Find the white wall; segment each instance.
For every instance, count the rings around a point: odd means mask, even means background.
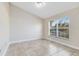
[[[69,16],[70,18],[70,22],[69,26],[70,24],[69,29],[69,40],[65,40],[61,39],[60,41],[60,39],[56,40],[55,38],[50,39],[52,38],[49,38],[48,31],[49,31],[48,27],[49,29],[48,24],[48,22],[51,20],[49,19],[43,21],[44,25],[43,28],[44,26],[43,30],[44,28],[44,36],[43,34],[44,37],[42,38],[47,39],[54,41],[59,42],[72,47],[78,49],[79,49],[79,7],[77,8],[67,11],[64,12],[56,15],[52,17],[54,18],[51,18],[52,20],[58,18],[65,16]]]
[[[9,38],[9,8],[8,10],[9,5],[6,3],[1,2],[0,5],[0,48],[1,50],[0,55],[3,55],[4,54],[8,44]]]
[[[11,18],[10,25],[11,23],[10,30],[11,28],[10,33],[11,36],[10,39],[11,42],[24,41],[33,40],[37,39],[41,39],[42,37],[42,20],[32,15],[31,15],[23,10],[21,10],[21,9],[14,6],[11,6]]]

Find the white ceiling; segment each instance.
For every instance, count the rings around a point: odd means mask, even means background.
[[[37,16],[39,16],[39,17],[44,19],[49,17],[55,15],[64,11],[71,10],[69,9],[75,8],[79,6],[79,3],[75,2],[76,3],[70,2],[46,2],[46,5],[45,6],[41,8],[37,8],[34,3],[35,2],[13,2],[10,4],[12,4],[20,8],[21,8],[26,11]]]

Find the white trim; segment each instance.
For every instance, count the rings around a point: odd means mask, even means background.
[[[27,41],[38,40],[40,39],[30,39],[28,40],[24,40],[14,41],[10,42],[10,40],[6,47],[5,51],[3,52],[2,56],[5,56],[6,52],[7,52],[8,48],[10,45],[11,44],[19,43]]]
[[[28,39],[30,40],[25,39],[25,40],[13,41],[9,42],[9,44],[21,43],[22,42],[29,41],[36,40],[40,40],[38,39]],[[40,39],[41,39],[41,38],[40,37]]]
[[[10,44],[8,43],[2,55],[3,56],[5,56],[6,53]]]
[[[49,39],[45,39],[51,41],[64,45],[74,49],[79,50],[79,46],[75,45],[71,43],[66,42],[65,44],[64,40],[62,41],[59,40],[61,39],[53,38],[47,38]]]

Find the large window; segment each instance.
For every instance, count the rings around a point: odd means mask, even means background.
[[[65,16],[59,19],[51,20],[50,23],[50,35],[52,36],[65,38],[69,38],[69,17],[67,16]]]

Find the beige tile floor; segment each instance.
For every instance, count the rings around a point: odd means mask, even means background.
[[[12,44],[10,45],[7,52],[5,56],[79,56],[79,51],[73,49],[59,44],[49,41],[45,40],[34,40],[32,41],[28,41],[20,43]]]

